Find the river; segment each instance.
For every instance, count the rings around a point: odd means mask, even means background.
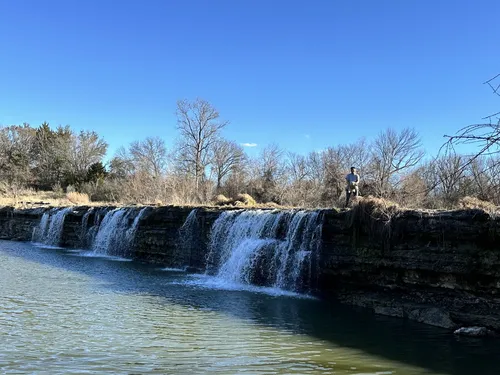
[[[498,364],[499,340],[456,337],[445,330],[399,319],[373,315],[366,311],[349,308],[273,289],[252,289],[225,288],[211,278],[112,258],[83,256],[81,252],[39,247],[26,243],[0,241],[0,374],[302,374],[366,374],[498,375],[500,371]]]

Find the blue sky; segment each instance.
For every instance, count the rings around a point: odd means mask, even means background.
[[[74,129],[96,129],[110,144],[110,151],[146,136],[162,136],[171,146],[177,136],[175,109],[177,99],[202,97],[213,103],[230,123],[223,135],[240,143],[256,143],[253,154],[271,141],[288,150],[303,153],[353,141],[363,136],[371,138],[385,128],[417,127],[428,152],[435,152],[443,142],[442,136],[468,124],[481,122],[481,118],[500,110],[500,99],[481,83],[500,72],[499,55],[500,33],[495,25],[500,11],[500,1],[424,0],[305,1],[281,0],[182,0],[119,0],[0,0],[0,126],[27,122],[35,126],[47,120],[52,126],[70,124]]]

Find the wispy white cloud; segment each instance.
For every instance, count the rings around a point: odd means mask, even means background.
[[[306,139],[310,139],[311,138],[310,134],[306,134],[304,135]]]
[[[242,143],[240,144],[244,147],[255,147],[258,145],[255,143]]]

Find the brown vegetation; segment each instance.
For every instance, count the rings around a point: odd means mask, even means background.
[[[258,203],[248,194],[239,194],[234,198],[228,198],[221,194],[220,194],[215,197],[213,204],[221,206],[226,206],[249,207],[255,207]]]
[[[369,196],[358,198],[358,199],[350,211],[350,217],[351,221],[355,221],[367,223],[376,220],[387,222],[391,220],[394,215],[401,211],[400,206],[396,203],[385,199]]]
[[[76,205],[86,205],[90,203],[90,200],[88,195],[84,193],[72,192],[70,192],[66,194],[66,196],[67,200]]]
[[[347,218],[349,226],[355,228],[365,228],[372,237],[387,240],[388,240],[392,234],[391,229],[391,221],[396,215],[402,211],[398,204],[384,199],[369,196],[365,198],[359,198],[348,213]]]
[[[387,129],[372,140],[361,139],[351,144],[333,146],[304,155],[287,152],[274,143],[265,147],[254,158],[247,155],[241,145],[223,138],[221,132],[229,123],[220,119],[219,112],[206,100],[198,99],[192,102],[184,100],[177,102],[177,128],[180,138],[170,151],[161,137],[147,137],[122,148],[104,165],[107,143],[94,132],[76,132],[67,126],[53,129],[46,123],[36,128],[26,124],[0,127],[0,196],[12,203],[37,201],[26,196],[23,191],[47,191],[52,189],[60,202],[86,202],[86,198],[68,198],[63,192],[75,192],[87,195],[91,202],[102,201],[118,204],[143,204],[157,202],[168,205],[216,205],[319,208],[324,207],[343,207],[345,200],[345,178],[351,166],[357,167],[361,175],[360,194],[397,202],[401,207],[439,209],[480,206],[485,209],[500,205],[500,158],[496,155],[483,155],[470,161],[467,157],[451,152],[424,162],[420,138],[414,129]],[[471,203],[464,197],[471,197],[487,203]],[[355,209],[360,210],[368,204],[361,199]]]
[[[236,204],[239,202],[244,205],[247,206],[254,206],[257,204],[253,197],[248,194],[238,194],[236,198],[235,203]]]
[[[227,205],[232,204],[233,200],[229,198],[228,198],[222,194],[220,194],[215,197],[214,202],[215,205]]]
[[[478,198],[466,196],[466,197],[461,198],[458,203],[458,207],[465,209],[480,209],[486,212],[494,212],[498,211],[498,207],[492,203],[478,199]]]

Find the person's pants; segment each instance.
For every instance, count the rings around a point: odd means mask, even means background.
[[[351,194],[355,196],[359,195],[358,194],[358,191],[356,190],[351,191],[347,190],[346,193],[346,202],[345,206],[347,207],[350,199]]]

